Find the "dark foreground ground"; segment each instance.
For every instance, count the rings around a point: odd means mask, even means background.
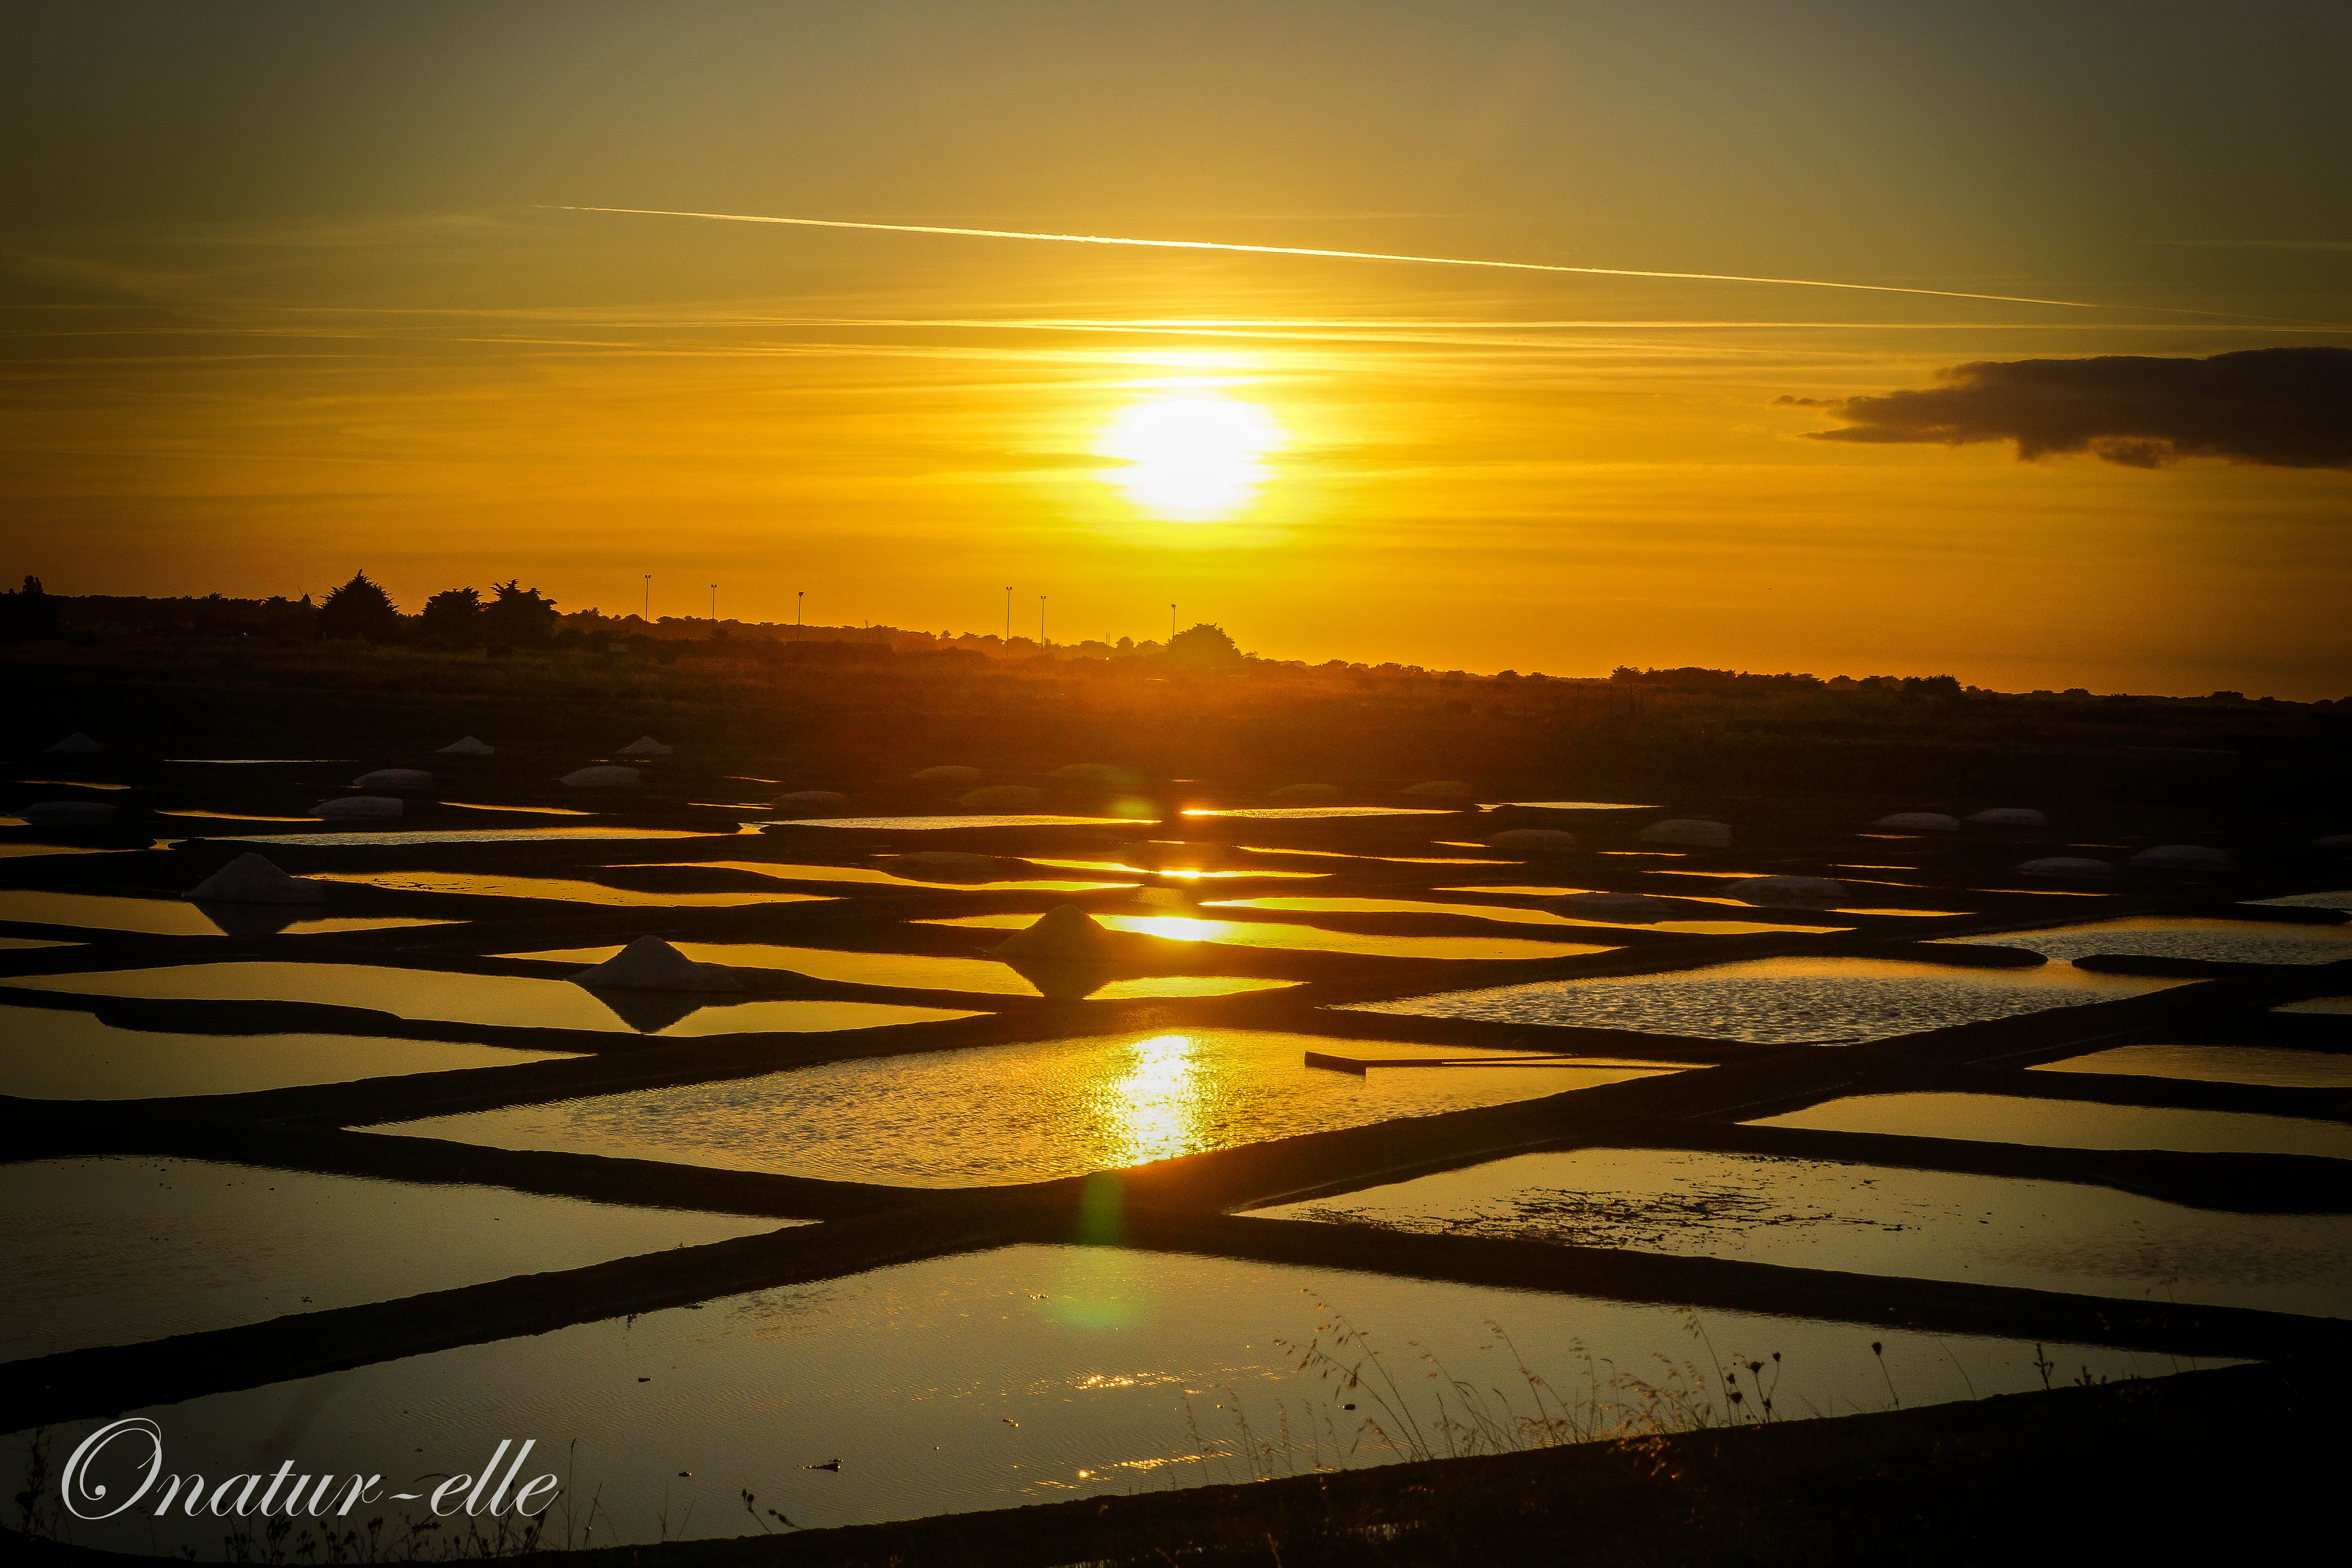
[[[768,1564],[835,1568],[967,1564],[994,1568],[1087,1564],[1686,1564],[2187,1561],[2189,1553],[2262,1563],[2339,1558],[2344,1524],[2336,1504],[2347,1448],[2341,1420],[2341,1371],[2287,1362],[1912,1410],[1659,1437],[828,1531],[561,1553],[565,1568],[741,1568]],[[33,1542],[22,1545],[28,1568],[96,1568],[146,1560]]]

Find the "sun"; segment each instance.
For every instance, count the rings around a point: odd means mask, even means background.
[[[1134,403],[1112,416],[1095,451],[1129,465],[1100,476],[1124,489],[1141,510],[1171,521],[1209,521],[1231,517],[1246,506],[1269,472],[1264,458],[1289,444],[1286,430],[1264,407],[1214,393],[1158,395]]]

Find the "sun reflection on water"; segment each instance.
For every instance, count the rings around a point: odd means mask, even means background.
[[[1127,1074],[1109,1086],[1106,1130],[1121,1151],[1115,1163],[1125,1166],[1171,1157],[1201,1147],[1205,1108],[1194,1041],[1185,1034],[1168,1034],[1139,1040],[1132,1047],[1133,1063]]]

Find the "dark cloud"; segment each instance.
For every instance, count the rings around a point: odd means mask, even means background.
[[[2150,468],[2180,458],[2213,458],[2234,463],[2295,468],[2352,468],[2352,348],[2313,346],[2242,351],[2200,359],[2125,356],[1966,363],[1937,374],[1944,386],[1838,400],[1780,398],[1782,404],[1831,408],[1851,427],[1811,433],[1815,439],[1861,443],[1969,443],[2012,440],[2021,459],[2088,451],[2109,462]]]

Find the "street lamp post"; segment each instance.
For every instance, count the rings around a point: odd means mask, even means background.
[[[641,618],[650,624],[650,589],[651,574],[647,574],[644,575],[644,612]]]
[[[715,628],[717,624],[716,610],[716,595],[718,589],[718,585],[714,584],[709,585],[710,591],[710,617]]]
[[[1004,640],[1008,647],[1011,639],[1013,585],[1007,585],[1004,590],[1006,595]]]
[[[1177,632],[1177,605],[1171,603],[1169,606],[1171,610],[1171,645]]]
[[[803,628],[804,625],[804,601],[805,590],[796,591],[795,641],[801,640]]]
[[[1045,608],[1047,595],[1040,595],[1039,644],[1041,651],[1046,647],[1045,633]]]

